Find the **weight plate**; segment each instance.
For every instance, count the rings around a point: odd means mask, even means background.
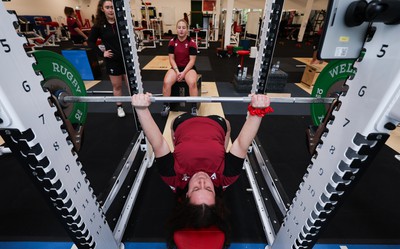
[[[54,52],[42,50],[38,50],[33,52],[34,57],[36,58],[37,64],[33,66],[34,70],[40,71],[44,78],[42,86],[50,91],[53,95],[57,96],[60,92],[65,92],[72,96],[86,96],[86,89],[83,81],[79,73],[71,63],[62,56]],[[72,104],[68,104],[62,107],[65,115],[71,123],[79,125],[85,123],[87,115],[87,103],[74,103]]]
[[[343,85],[348,77],[355,74],[355,71],[353,67],[354,61],[352,60],[336,60],[329,63],[324,68],[320,73],[314,85],[311,95],[313,97],[337,97],[340,92],[344,91]],[[320,104],[312,103],[310,109],[311,107],[311,113],[312,119],[314,124],[318,126],[323,120],[325,116],[328,109],[327,104]]]

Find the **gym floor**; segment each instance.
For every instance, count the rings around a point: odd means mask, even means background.
[[[346,200],[337,210],[326,229],[322,232],[315,248],[400,248],[400,202],[398,197],[400,186],[400,161],[394,157],[399,154],[399,149],[392,146],[384,146],[353,190],[346,196]],[[0,209],[0,248],[71,248],[71,242],[64,229],[24,170],[13,156],[9,154],[0,156],[2,171],[0,178],[0,194],[2,202]],[[293,198],[312,156],[308,153],[306,130],[312,123],[309,104],[274,104],[275,113],[264,118],[258,137],[289,198]],[[96,195],[100,194],[105,188],[111,175],[119,163],[134,134],[133,118],[129,104],[124,105],[128,115],[124,118],[118,118],[114,104],[94,104],[89,104],[87,121],[85,125],[84,142],[79,155],[80,160]],[[147,173],[124,237],[125,248],[164,248],[164,223],[172,205],[172,194],[166,185],[162,182],[154,168],[150,168]],[[247,191],[249,184],[244,172],[240,179],[226,191],[225,198],[231,211],[232,241],[232,248],[264,248],[267,242],[259,219],[251,193]],[[221,58],[215,52],[220,43],[210,43],[210,49],[200,50],[196,65],[207,90],[211,92],[206,84],[216,87],[219,96],[245,96],[248,94],[236,91],[232,83],[239,60],[236,56]],[[294,97],[310,96],[311,88],[300,84],[305,65],[294,57],[309,58],[312,54],[311,46],[303,42],[299,48],[294,41],[283,39],[277,42],[273,61],[280,61],[280,69],[288,74],[288,81],[281,94],[289,94]],[[147,48],[139,53],[139,59],[144,90],[154,93],[161,93],[162,81],[166,70],[142,69],[158,56],[167,56],[167,42],[163,42],[163,47],[158,44],[156,49]],[[242,104],[222,104],[217,108],[222,108],[225,117],[232,122],[232,140],[236,137],[245,118],[247,108]],[[111,85],[105,73],[93,82],[86,82],[90,90],[111,90]],[[153,104],[151,110],[158,125],[162,131],[169,120],[160,116],[161,104]],[[243,60],[251,73],[253,69],[254,59],[247,57]],[[106,219],[113,226],[113,213]],[[218,107],[208,107],[207,112],[212,111]]]

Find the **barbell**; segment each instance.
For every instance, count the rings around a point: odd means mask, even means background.
[[[36,51],[34,54],[38,62],[35,69],[43,74],[45,79],[42,84],[44,88],[48,89],[57,100],[61,107],[63,112],[73,125],[78,127],[85,122],[87,111],[86,103],[106,103],[131,102],[131,96],[87,96],[85,85],[73,65],[62,56],[50,51]],[[226,102],[251,103],[251,97],[180,97],[175,96],[171,97],[164,97],[154,94],[151,98],[152,102],[174,103],[179,102],[188,102],[192,103],[209,102]],[[329,104],[333,102],[335,98],[329,98],[322,96],[320,97],[270,97],[271,103],[277,103],[300,104],[304,103],[317,104]],[[92,91],[92,93],[107,94],[112,93],[112,91]]]
[[[175,96],[169,97],[150,97],[151,102],[173,103],[180,102],[196,103],[211,102],[226,102],[251,103],[251,97],[191,97],[187,96],[183,97]],[[71,96],[64,94],[60,94],[58,97],[59,102],[63,105],[68,105],[68,103],[104,103],[131,102],[131,96]],[[336,99],[334,98],[299,97],[271,97],[270,99],[271,103],[286,103],[290,104],[313,103],[325,103],[330,104]]]
[[[33,67],[38,74],[42,74],[44,79],[41,83],[43,88],[47,91],[51,93],[51,100],[60,111],[60,117],[66,122],[66,126],[71,139],[77,150],[79,150],[82,133],[87,114],[87,103],[94,102],[101,103],[116,102],[131,102],[131,96],[87,96],[86,87],[79,73],[72,64],[59,54],[53,52],[42,50],[32,52],[37,62]],[[152,102],[188,102],[192,103],[209,102],[227,102],[250,103],[251,97],[163,97],[158,94],[152,94],[154,95],[150,98]],[[270,97],[271,103],[280,103],[297,104],[307,103],[319,105],[324,104],[331,104],[336,98],[327,98],[324,96],[317,96],[313,97]],[[111,94],[113,91],[89,91],[89,93],[98,94]]]

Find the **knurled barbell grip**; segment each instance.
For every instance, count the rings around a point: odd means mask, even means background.
[[[170,97],[150,97],[152,103],[153,102],[187,102],[192,103],[203,102],[201,103],[208,102],[237,102],[250,103],[252,98],[248,97],[184,97],[172,96]]]

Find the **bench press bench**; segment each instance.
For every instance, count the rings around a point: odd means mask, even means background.
[[[171,92],[171,96],[190,96],[189,93],[189,89],[187,83],[184,81],[180,82],[176,82],[172,87]],[[192,103],[186,102],[179,102],[177,103],[170,103],[170,110],[173,111],[178,111],[189,112],[191,111]],[[201,96],[201,89],[202,75],[198,73],[197,78],[197,82],[198,96]],[[197,103],[197,110],[199,110],[200,106],[201,103]]]

